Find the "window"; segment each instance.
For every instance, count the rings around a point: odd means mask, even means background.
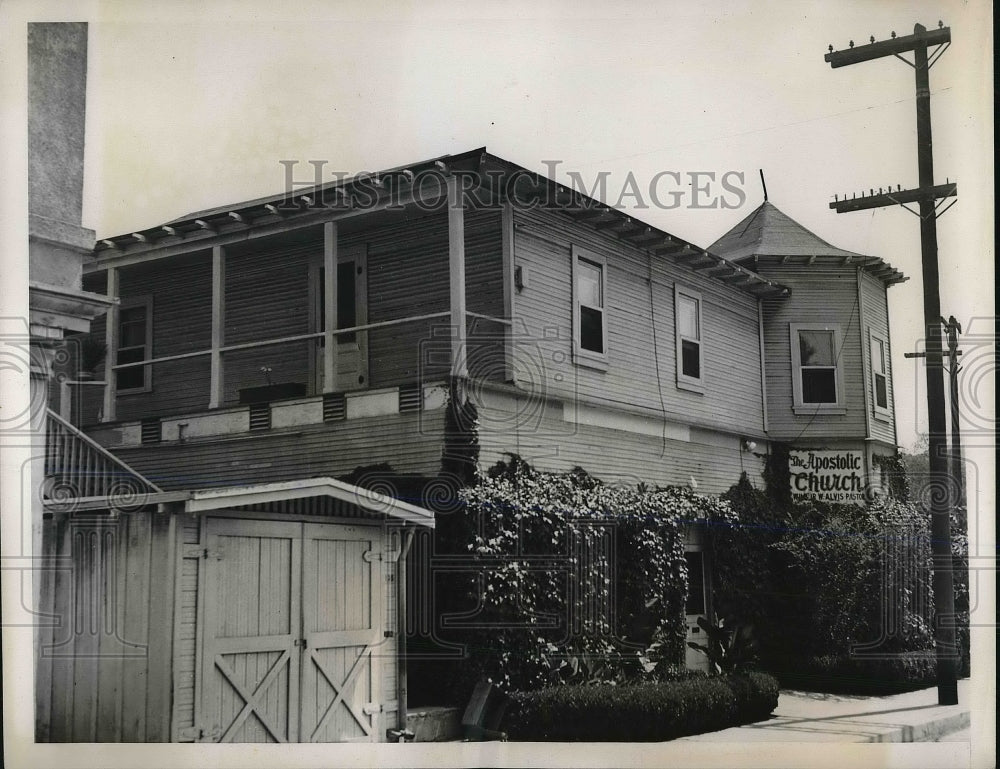
[[[703,392],[702,338],[702,324],[701,299],[698,293],[675,286],[675,318],[676,338],[677,384],[679,388]]]
[[[573,285],[574,360],[578,363],[603,370],[607,369],[607,320],[605,311],[606,295],[606,263],[602,257],[574,246],[572,275]]]
[[[833,325],[801,325],[791,324],[791,349],[792,357],[794,410],[798,413],[846,413],[842,400],[842,376],[838,362],[840,346],[840,327]]]
[[[149,359],[151,355],[152,339],[152,302],[148,299],[134,299],[124,302],[118,312],[118,336],[115,363],[120,364],[134,363]],[[143,392],[151,390],[152,366],[147,365],[115,370],[115,386],[118,393]]]
[[[874,411],[877,416],[890,416],[888,394],[888,375],[889,367],[887,342],[885,338],[870,330],[870,358],[872,378],[872,398]]]

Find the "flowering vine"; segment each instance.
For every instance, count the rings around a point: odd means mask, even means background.
[[[684,554],[685,527],[703,522],[735,522],[729,503],[682,488],[651,489],[603,483],[581,470],[558,474],[539,472],[514,455],[461,492],[471,528],[467,549],[477,567],[473,599],[477,607],[473,617],[479,629],[469,649],[480,672],[505,689],[530,689],[559,683],[617,681],[654,676],[682,663],[685,634],[684,605],[687,593],[687,572]]]

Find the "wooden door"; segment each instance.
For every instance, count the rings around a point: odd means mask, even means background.
[[[298,740],[301,594],[301,524],[288,522],[208,519],[206,545],[206,570],[201,679],[200,740],[226,742],[286,742]]]
[[[207,520],[202,638],[201,682],[196,715],[199,741],[240,742],[321,742],[378,741],[382,731],[379,716],[382,710],[378,655],[383,636],[382,532],[376,527],[215,518]]]
[[[337,285],[337,328],[347,328],[367,324],[367,283],[365,249],[361,247],[343,248],[338,256]],[[337,381],[334,391],[341,392],[368,387],[367,331],[337,334]],[[317,262],[313,272],[313,306],[314,330],[323,331],[325,320],[325,308],[323,298],[324,267]],[[324,392],[324,341],[320,339],[315,342],[314,363],[316,392]]]
[[[381,531],[370,527],[351,527],[338,525],[306,524],[304,528],[303,581],[303,632],[301,741],[311,742],[377,741],[379,733],[380,691],[378,655],[382,637],[382,587],[379,555],[382,550]]]
[[[703,618],[707,620],[709,616],[707,574],[705,567],[704,551],[697,545],[687,545],[685,554],[689,581],[685,612],[686,618],[686,641],[708,646],[708,640],[705,632],[698,624],[698,619]],[[711,664],[706,654],[685,644],[685,662],[687,668],[711,672]]]

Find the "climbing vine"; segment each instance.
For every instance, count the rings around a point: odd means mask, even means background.
[[[476,580],[466,624],[477,627],[468,639],[470,655],[480,673],[505,689],[529,689],[566,682],[622,681],[665,673],[683,660],[687,575],[684,547],[684,526],[701,521],[733,522],[734,516],[728,503],[679,488],[651,489],[605,484],[579,469],[561,474],[539,472],[514,455],[462,491],[472,536],[466,547],[473,561]]]
[[[889,495],[894,499],[905,502],[910,499],[910,489],[907,471],[905,466],[898,454],[888,455],[880,455],[876,454],[872,456],[873,464],[879,467],[888,482]]]

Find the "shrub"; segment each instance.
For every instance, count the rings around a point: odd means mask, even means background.
[[[773,671],[784,687],[838,693],[877,695],[897,693],[932,686],[936,683],[936,658],[933,651],[903,653],[893,656],[867,658],[829,655],[794,661],[794,665],[778,668]]]
[[[747,671],[756,661],[756,643],[753,637],[753,625],[734,625],[721,619],[716,623],[710,623],[703,617],[697,617],[697,623],[706,635],[707,645],[689,641],[688,646],[706,655],[714,671],[721,673],[734,673]]]
[[[739,623],[754,623],[762,667],[769,670],[794,670],[810,659],[860,657],[866,654],[893,655],[932,648],[932,593],[928,518],[915,504],[881,496],[864,506],[801,501],[783,507],[743,479],[726,494],[741,523],[738,528],[712,527],[710,531],[714,568],[713,579],[717,612]]]
[[[513,693],[502,727],[512,740],[533,741],[659,741],[726,728],[766,718],[778,703],[778,684],[774,678],[764,674],[753,673],[743,676],[716,677],[694,674],[669,682],[610,685],[551,687],[532,692]]]

